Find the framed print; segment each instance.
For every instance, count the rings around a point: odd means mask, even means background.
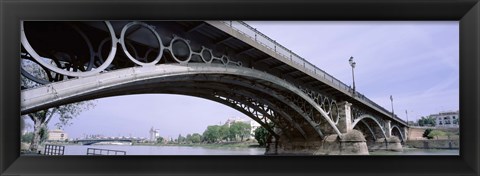
[[[439,2],[402,1],[381,2],[271,1],[259,2],[201,1],[159,2],[59,1],[1,1],[1,87],[0,170],[2,175],[47,175],[52,174],[105,175],[206,175],[294,175],[298,174],[377,175],[478,175],[478,79],[480,31],[478,25],[480,14],[478,1],[445,1]]]

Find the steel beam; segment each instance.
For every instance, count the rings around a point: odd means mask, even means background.
[[[188,33],[192,32],[200,28],[206,24],[203,22],[201,22],[201,23],[191,28],[186,31]]]

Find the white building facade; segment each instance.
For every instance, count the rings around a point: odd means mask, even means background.
[[[64,130],[57,129],[55,130],[48,131],[48,136],[47,140],[50,141],[66,141],[68,138],[68,134],[63,131]]]
[[[254,131],[258,128],[262,126],[257,122],[253,120],[250,121],[251,130],[250,135],[251,133],[251,138],[252,140],[255,136],[253,135],[255,134]]]
[[[432,117],[435,118],[436,123],[436,127],[459,127],[459,111],[452,111],[450,112],[442,112],[438,114],[429,115]]]

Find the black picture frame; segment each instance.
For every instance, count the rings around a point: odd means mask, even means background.
[[[76,0],[0,0],[0,7],[0,55],[0,175],[300,175],[475,175],[480,175],[479,157],[479,121],[480,29],[480,4],[478,0],[338,0],[334,1],[324,0],[243,0],[196,0],[160,1],[144,0],[140,1]],[[123,157],[113,156],[96,157],[78,156],[44,157],[20,156],[20,88],[19,84],[20,76],[18,54],[20,50],[20,20],[158,20],[166,20],[449,20],[460,21],[460,114],[462,118],[460,125],[460,156],[322,156],[318,157],[304,156],[127,156]]]

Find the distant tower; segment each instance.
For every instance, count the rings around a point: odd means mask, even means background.
[[[149,132],[150,134],[149,140],[151,141],[154,141],[155,132],[152,126]]]
[[[150,134],[150,141],[156,141],[159,136],[160,136],[159,129],[154,129],[152,126],[149,132]]]

